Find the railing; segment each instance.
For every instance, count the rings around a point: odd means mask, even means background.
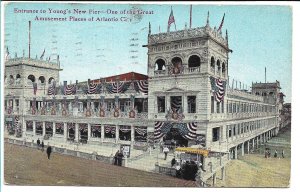
[[[56,110],[55,114],[53,115],[51,111],[52,110],[45,110],[45,114],[42,115],[42,111],[37,109],[35,114],[32,114],[32,110],[27,110],[26,113],[27,115],[42,116],[47,116],[72,117],[87,117],[85,109],[84,111],[72,111],[67,110],[66,113],[66,115],[62,115],[62,110]],[[88,117],[94,118],[130,118],[129,116],[129,112],[119,112],[119,116],[117,117],[114,116],[114,111],[105,111],[105,115],[104,117],[100,117],[99,112],[100,111],[95,110],[91,110],[91,116]],[[135,119],[148,119],[148,113],[146,112],[142,112],[140,113],[136,113]]]
[[[254,117],[263,117],[274,116],[277,114],[270,112],[260,112],[256,113],[252,112],[250,113],[225,113],[227,114],[223,113],[214,113],[210,114],[210,119],[238,119]]]
[[[165,75],[166,74],[166,70],[156,70],[155,69],[154,74],[159,76],[160,75]]]
[[[187,74],[199,73],[200,71],[200,67],[187,67],[189,68],[185,68],[184,73]]]

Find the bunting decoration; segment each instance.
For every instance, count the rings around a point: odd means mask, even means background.
[[[88,86],[87,93],[88,94],[93,94],[100,93],[101,87],[101,85],[99,84],[90,83],[88,80],[87,88]]]
[[[124,133],[127,133],[131,131],[131,127],[129,126],[120,126],[120,129],[119,130]]]
[[[135,132],[140,135],[144,135],[147,134],[147,127],[135,127]]]
[[[109,93],[123,93],[127,91],[130,86],[130,83],[132,82],[121,82],[117,81],[119,82],[107,83],[106,85],[106,89],[108,92]]]
[[[101,125],[99,124],[93,124],[95,125],[91,125],[91,131],[93,132],[97,131],[100,132],[101,130]]]
[[[75,123],[67,123],[67,126],[68,130],[73,129],[71,130],[75,130]]]
[[[88,125],[84,123],[79,123],[79,131],[86,132],[88,131]]]
[[[223,81],[219,79],[217,79],[211,76],[210,79],[211,85],[215,100],[218,102],[222,102],[224,99],[226,85],[226,81]]]
[[[169,132],[171,128],[176,128],[182,137],[183,137],[189,140],[194,140],[196,139],[196,135],[197,123],[193,122],[185,123],[180,123],[162,122],[157,122],[155,123],[154,132],[154,139],[157,140],[161,138]]]
[[[134,83],[134,87],[137,92],[141,92],[147,95],[148,93],[148,80],[141,80],[139,81],[135,81]]]
[[[46,98],[44,97],[42,97],[42,101],[43,105],[41,111],[41,115],[45,115],[46,113]]]
[[[56,95],[56,83],[53,79],[52,84],[49,85],[48,90],[48,95]]]
[[[53,123],[51,122],[45,122],[45,125],[46,129],[53,129]]]
[[[33,82],[33,91],[34,95],[36,95],[37,89],[37,83],[35,82]]]
[[[66,85],[64,88],[64,95],[72,95],[76,94],[76,86],[78,85],[74,84],[72,85]]]
[[[114,134],[116,133],[116,127],[114,126],[105,125],[104,127],[105,133],[109,133]]]
[[[36,113],[36,98],[33,98],[32,105],[32,115],[35,115]]]
[[[55,123],[55,127],[57,132],[59,132],[59,130],[63,130],[64,124],[65,123],[60,122],[59,123]]]
[[[16,131],[20,131],[21,129],[21,128],[19,120],[19,116],[15,116],[14,126]]]

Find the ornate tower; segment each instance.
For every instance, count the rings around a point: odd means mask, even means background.
[[[210,104],[216,102],[212,97],[211,77],[218,79],[224,82],[228,77],[228,53],[232,51],[228,48],[228,36],[226,30],[226,38],[222,37],[221,31],[211,28],[208,21],[205,27],[187,28],[178,31],[155,34],[151,34],[151,30],[149,30],[148,39],[148,45],[144,46],[148,48],[148,62],[149,92],[148,101],[149,119],[153,119],[156,121],[193,122],[197,122],[197,134],[206,134],[208,126],[208,120],[210,119],[211,111],[217,110],[224,113],[224,101],[220,104]],[[169,112],[176,112],[180,118],[167,118]]]

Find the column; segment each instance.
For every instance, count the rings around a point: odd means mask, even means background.
[[[256,141],[257,145],[256,143],[256,149],[258,149],[259,145],[259,137],[256,137]]]
[[[116,125],[116,131],[115,138],[116,136],[115,141],[117,144],[119,140],[119,125]]]
[[[205,172],[206,170],[206,157],[203,157],[202,167]]]
[[[242,143],[242,149],[241,147],[242,152],[241,155],[244,156],[244,147],[245,143]]]
[[[78,123],[75,123],[75,142],[78,142],[79,131],[79,127]]]
[[[132,146],[134,142],[135,132],[134,127],[135,126],[131,125],[131,142]]]
[[[91,136],[91,125],[92,124],[88,123],[88,136],[87,141],[89,141]]]
[[[56,126],[55,122],[53,122],[53,138],[55,136]]]
[[[224,182],[225,178],[225,165],[222,169],[221,167],[221,178]]]
[[[42,124],[42,135],[44,138],[46,130],[45,124],[45,121],[43,121]]]
[[[67,127],[67,123],[63,123],[64,128],[63,126],[64,130],[64,140],[66,143],[68,136]]]
[[[255,148],[255,138],[253,138],[252,141],[252,150],[256,149]]]
[[[214,173],[213,176],[213,186],[217,185],[216,184],[216,173]]]
[[[184,94],[182,98],[183,100],[183,112],[186,113],[188,112],[188,107],[187,96]]]
[[[238,153],[237,149],[237,146],[235,146],[234,151],[234,159],[237,159],[238,158],[237,151]]]
[[[170,108],[170,96],[168,95],[166,95],[166,111],[165,109],[166,113]]]
[[[16,109],[16,104],[15,100],[17,99],[12,99],[13,109],[14,112]]]
[[[101,124],[101,141],[103,144],[105,134],[104,131],[104,126],[105,125]]]
[[[35,137],[36,133],[36,121],[33,121],[33,134]]]
[[[249,154],[249,153],[250,148],[249,150],[250,146],[249,145],[250,143],[248,139],[247,144],[247,154]]]

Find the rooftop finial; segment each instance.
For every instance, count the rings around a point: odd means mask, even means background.
[[[185,31],[187,28],[187,23],[185,23]]]
[[[226,28],[226,35],[225,38],[228,46],[228,33]]]
[[[148,33],[150,36],[151,32],[151,23],[149,21],[149,31]]]
[[[209,10],[207,16],[206,26],[209,26]]]

